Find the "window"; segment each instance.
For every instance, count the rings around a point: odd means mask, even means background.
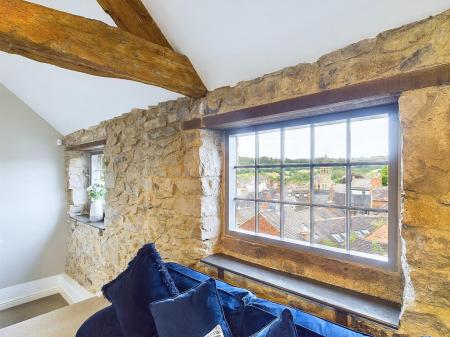
[[[97,183],[104,185],[105,179],[105,160],[103,152],[94,152],[90,153],[90,185]]]
[[[348,260],[393,268],[397,266],[398,161],[397,136],[397,105],[388,105],[269,125],[258,126],[250,129],[229,131],[227,137],[227,152],[228,234],[244,236],[250,239],[282,245]]]

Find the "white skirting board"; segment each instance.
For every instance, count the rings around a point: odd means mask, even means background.
[[[6,309],[41,298],[55,294],[60,293],[69,304],[76,303],[95,296],[88,291],[74,280],[65,274],[59,274],[53,276],[0,289],[0,310]]]

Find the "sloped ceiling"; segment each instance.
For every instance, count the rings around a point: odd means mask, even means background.
[[[363,39],[374,37],[380,32],[412,22],[443,11],[450,8],[450,0],[291,0],[197,0],[193,1],[179,0],[142,0],[172,45],[190,58],[209,90],[222,86],[235,84],[240,81],[252,79],[277,70],[303,62],[313,62],[322,55]]]
[[[50,65],[30,60],[20,56],[0,52],[0,83],[3,84],[58,131],[64,135],[80,129],[95,125],[101,121],[115,117],[127,112],[134,108],[143,108],[164,101],[181,97],[181,95],[156,87],[126,80],[98,77],[63,69]],[[33,0],[32,2],[89,18],[97,19],[114,26],[112,21],[95,0],[84,0],[80,1],[68,0]]]
[[[311,62],[326,53],[365,38],[373,37],[378,33],[444,11],[450,7],[450,0],[323,0],[319,1],[293,0],[278,1],[274,0],[197,0],[193,1],[179,0],[142,0],[173,47],[179,52],[188,56],[209,90],[226,85],[233,85],[240,81],[251,79],[276,70],[303,62]],[[181,96],[166,90],[125,80],[101,78],[61,69],[17,56],[0,53],[0,81],[58,130],[64,134],[93,125],[101,121],[121,114],[135,107],[144,107]],[[66,0],[33,0],[35,3],[113,24],[112,20],[105,14],[95,0],[80,1]]]

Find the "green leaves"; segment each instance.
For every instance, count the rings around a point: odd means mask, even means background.
[[[92,201],[104,199],[106,194],[106,190],[103,184],[102,184],[97,183],[93,184],[87,188],[87,193],[89,197]]]

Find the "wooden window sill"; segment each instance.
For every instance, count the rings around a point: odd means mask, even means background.
[[[361,293],[309,279],[257,265],[229,256],[222,254],[215,254],[200,260],[206,264],[217,268],[219,273],[219,278],[223,278],[224,271],[232,273],[292,294],[334,308],[337,312],[346,316],[350,314],[397,329],[399,324],[399,318],[401,309],[400,304],[394,303]]]
[[[98,229],[102,231],[105,230],[106,227],[105,226],[104,221],[100,221],[94,222],[90,221],[89,216],[87,215],[75,215],[71,214],[70,217],[80,223],[88,225]]]

